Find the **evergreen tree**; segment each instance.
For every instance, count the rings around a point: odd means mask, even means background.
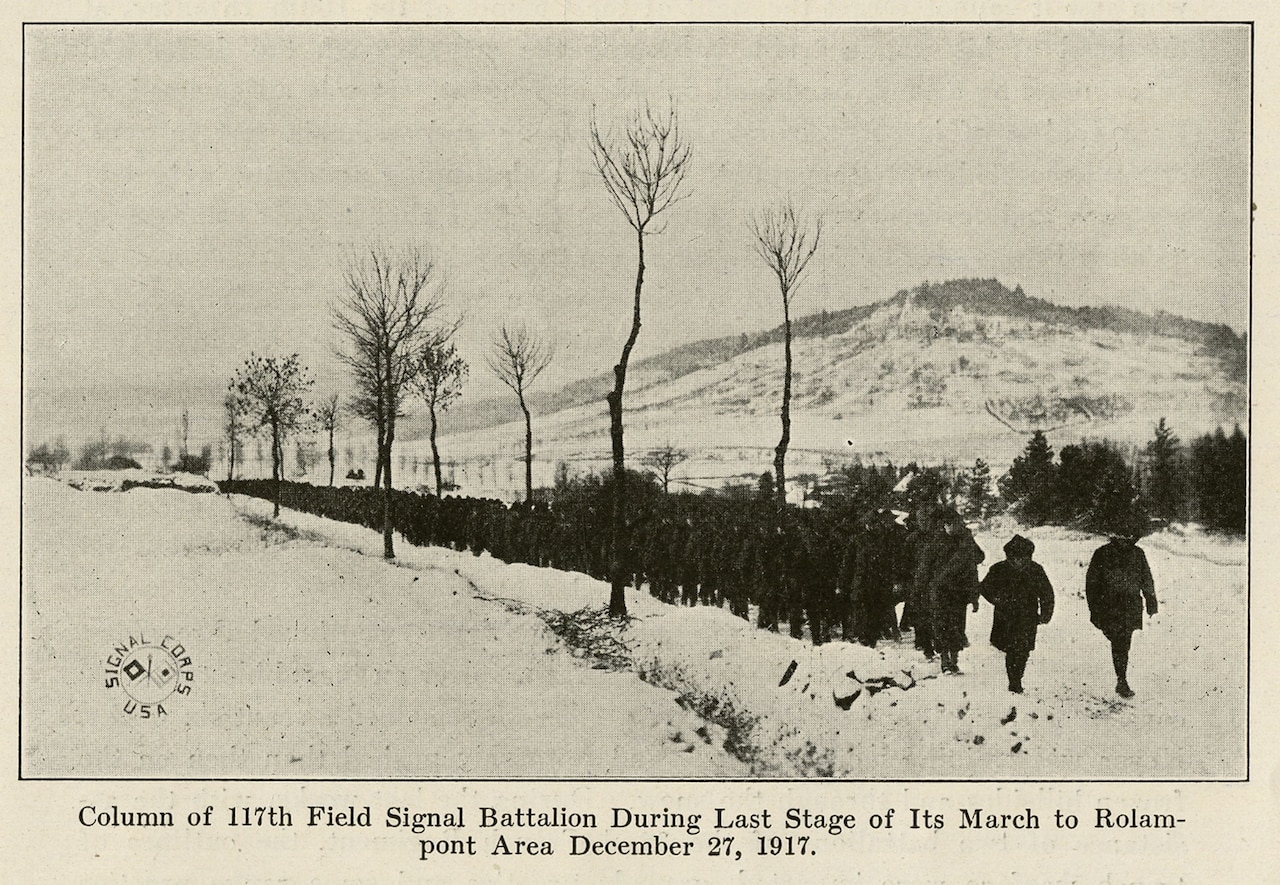
[[[1065,446],[1060,453],[1060,465],[1055,485],[1057,506],[1053,521],[1099,532],[1110,533],[1128,529],[1136,521],[1145,521],[1145,515],[1139,504],[1134,474],[1121,452],[1111,443],[1104,441]]]
[[[1166,421],[1162,416],[1155,430],[1155,436],[1145,447],[1145,501],[1150,514],[1167,521],[1184,517],[1186,497],[1185,466],[1179,439],[1166,425]]]
[[[772,472],[766,470],[759,475],[757,489],[761,498],[772,499],[775,495],[775,489]]]
[[[994,502],[990,487],[990,466],[980,458],[975,461],[974,467],[966,473],[966,484],[965,493],[967,500],[965,508],[965,516],[971,519],[983,519],[991,513]]]
[[[55,471],[60,471],[63,466],[70,461],[71,455],[68,447],[64,438],[60,436],[56,439],[51,453],[52,459],[52,466]]]
[[[1224,468],[1223,484],[1226,500],[1224,527],[1230,531],[1243,533],[1247,530],[1248,507],[1248,463],[1249,459],[1247,438],[1237,423],[1228,441]]]
[[[1221,428],[1196,440],[1191,447],[1192,474],[1196,503],[1196,515],[1201,522],[1211,528],[1244,533],[1247,521],[1247,469],[1248,451],[1247,440],[1238,425],[1229,439]]]
[[[1030,525],[1041,525],[1053,520],[1056,509],[1054,498],[1057,469],[1054,463],[1052,449],[1042,431],[1035,430],[1023,454],[1016,457],[1009,471],[998,483],[1000,494],[1009,504],[1016,506],[1019,516]]]
[[[52,471],[54,468],[54,458],[52,450],[47,443],[43,443],[30,451],[27,460],[28,466],[34,468],[46,471]]]
[[[905,503],[908,510],[913,513],[919,513],[938,505],[952,506],[955,502],[953,495],[953,483],[947,480],[946,467],[915,468],[916,475],[908,482],[905,493]]]
[[[899,479],[890,464],[878,467],[856,461],[839,469],[828,478],[825,486],[824,497],[835,507],[860,515],[864,515],[890,506],[894,487]]]

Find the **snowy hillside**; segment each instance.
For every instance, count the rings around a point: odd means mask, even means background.
[[[1107,643],[1089,624],[1082,593],[1084,566],[1100,538],[1055,528],[1030,530],[1057,593],[1058,609],[1032,656],[1022,697],[1006,692],[1002,657],[986,643],[991,608],[971,616],[961,676],[944,676],[906,643],[883,643],[875,651],[838,641],[820,647],[756,629],[720,609],[673,607],[631,592],[631,625],[585,637],[614,652],[606,658],[569,647],[546,626],[561,615],[606,604],[608,586],[584,576],[401,543],[396,564],[382,562],[377,533],[289,511],[274,525],[263,501],[144,488],[122,493],[78,491],[46,478],[26,483],[22,654],[22,772],[34,776],[441,777],[822,777],[959,779],[1116,778],[1128,779],[1239,778],[1245,773],[1247,641],[1245,544],[1174,530],[1144,540],[1162,606],[1135,639],[1130,675],[1138,697],[1124,702],[1114,694]],[[179,636],[193,658],[194,691],[173,701],[156,729],[141,728],[121,709],[123,694],[103,687],[102,670],[114,644],[140,633]],[[1000,526],[977,535],[992,564],[1013,527]]]
[[[794,344],[792,477],[853,457],[909,462],[970,464],[981,456],[1002,473],[1035,429],[1044,430],[1055,448],[1087,438],[1107,438],[1125,445],[1144,445],[1161,416],[1184,439],[1247,420],[1242,345],[1227,329],[1126,313],[1123,322],[1095,321],[1095,312],[1070,311],[1005,291],[994,281],[962,281],[981,288],[983,298],[942,298],[961,282],[904,293],[839,323],[806,318]],[[628,452],[639,453],[670,444],[694,454],[679,475],[693,487],[768,469],[779,432],[778,410],[782,386],[783,346],[771,333],[746,342],[744,349],[721,360],[691,358],[685,354],[641,362],[629,376],[625,413]],[[607,411],[602,397],[535,417],[541,481],[549,483],[555,461],[565,461],[581,470],[603,468],[609,451]],[[441,446],[463,488],[498,491],[521,472],[510,466],[522,450],[522,426],[512,423],[446,436]],[[411,459],[427,457],[425,444],[407,441],[402,449]],[[719,342],[707,342],[709,352],[719,353]]]

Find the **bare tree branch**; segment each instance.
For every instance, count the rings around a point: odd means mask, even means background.
[[[391,503],[391,458],[397,419],[403,416],[402,408],[408,387],[419,370],[418,353],[434,332],[429,324],[443,306],[443,293],[435,263],[415,248],[397,255],[371,247],[365,257],[352,256],[343,275],[346,293],[334,310],[334,326],[347,340],[350,348],[339,352],[340,359],[352,369],[358,391],[351,410],[374,423],[378,437],[378,459],[374,482],[384,487],[383,506],[384,557],[393,558]]]
[[[438,426],[440,417],[461,394],[461,386],[469,371],[468,365],[457,353],[451,341],[458,327],[456,323],[452,326],[436,330],[421,344],[415,358],[411,388],[427,403],[430,422],[430,439],[437,497],[443,494],[443,482],[438,441]]]
[[[487,362],[491,371],[516,394],[525,420],[526,439],[525,449],[526,501],[531,501],[533,497],[532,466],[533,461],[531,415],[525,397],[526,390],[549,365],[554,353],[544,340],[531,333],[522,322],[513,330],[504,324],[493,343]]]
[[[815,215],[812,221],[804,219],[789,198],[783,205],[767,208],[749,219],[748,225],[751,231],[755,250],[776,277],[779,284],[784,316],[784,379],[780,414],[782,429],[780,441],[775,449],[775,494],[779,507],[786,506],[785,460],[790,440],[790,406],[792,379],[791,321],[790,314],[791,301],[820,242],[823,225],[822,215]]]
[[[252,427],[269,429],[271,435],[273,476],[276,488],[274,515],[279,517],[280,499],[280,483],[283,478],[283,441],[288,434],[305,427],[311,417],[304,398],[313,384],[297,353],[284,358],[262,357],[252,353],[231,381],[229,392],[234,395],[226,401],[228,412],[237,407],[243,407],[242,414],[253,421]]]
[[[547,368],[552,360],[553,352],[542,339],[531,333],[523,323],[512,328],[504,325],[493,341],[492,350],[487,359],[488,366],[498,379],[521,397],[530,384]]]
[[[755,250],[778,279],[783,298],[788,304],[819,245],[823,228],[823,217],[816,214],[812,220],[804,219],[796,210],[790,199],[779,206],[766,208],[750,219],[748,224],[753,237]]]
[[[669,442],[663,448],[652,450],[641,459],[641,464],[653,471],[661,480],[664,494],[668,494],[671,475],[675,468],[689,460],[690,454],[685,450],[673,447]]]
[[[611,199],[637,232],[661,233],[647,230],[652,219],[688,195],[682,189],[692,156],[691,147],[683,141],[673,105],[664,117],[658,117],[647,104],[643,113],[637,112],[624,134],[625,144],[616,143],[610,134],[601,132],[593,112],[590,124],[591,150],[594,162]]]

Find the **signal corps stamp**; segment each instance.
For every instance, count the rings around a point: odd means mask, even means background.
[[[143,633],[115,645],[106,660],[105,687],[109,689],[122,689],[126,697],[123,712],[143,719],[158,718],[168,714],[163,703],[175,694],[184,695],[191,693],[194,677],[192,660],[184,646],[172,636],[166,635],[158,642],[147,640]]]

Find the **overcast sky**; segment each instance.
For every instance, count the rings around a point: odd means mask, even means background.
[[[609,369],[626,338],[635,268],[635,237],[604,191],[590,159],[587,132],[593,106],[603,126],[620,128],[637,106],[674,104],[694,156],[687,197],[648,245],[644,324],[636,359],[696,338],[760,329],[781,322],[776,284],[751,249],[746,215],[786,196],[826,217],[827,233],[796,307],[799,312],[867,303],[928,280],[989,276],[1060,304],[1117,304],[1248,326],[1249,33],[1244,26],[760,26],[620,27],[560,26],[39,27],[27,29],[25,68],[25,354],[28,391],[123,390],[153,385],[220,390],[248,352],[301,352],[325,388],[337,384],[331,314],[353,248],[418,246],[436,257],[453,311],[466,316],[462,344],[478,394],[492,389],[483,365],[485,345],[504,318],[525,317],[556,340],[559,356],[545,380],[556,383]]]

